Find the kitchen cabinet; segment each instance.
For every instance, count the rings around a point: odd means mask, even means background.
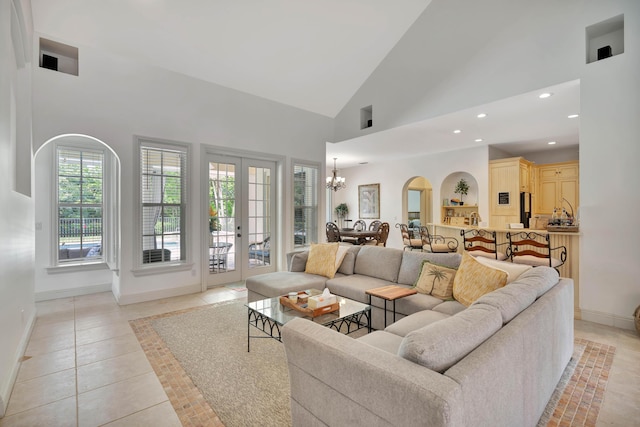
[[[535,167],[537,178],[537,188],[535,192],[534,213],[540,215],[552,215],[554,208],[556,208],[560,211],[563,206],[571,213],[571,209],[568,204],[576,211],[579,205],[579,163],[576,161],[541,165]]]
[[[521,207],[520,204],[520,192],[531,193],[533,189],[531,176],[533,164],[522,157],[491,160],[489,166],[490,201],[489,220],[490,227],[505,228],[511,223],[519,223]]]

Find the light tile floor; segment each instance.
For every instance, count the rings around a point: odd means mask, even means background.
[[[225,286],[202,293],[119,307],[110,292],[37,303],[38,317],[21,367],[4,418],[0,419],[0,426],[142,426],[151,425],[155,427],[180,426],[180,422],[128,323],[129,320],[233,299],[244,299],[246,292],[237,292]],[[583,321],[575,321],[575,336],[615,346],[616,351],[597,426],[631,426],[640,425],[640,337],[634,332]]]

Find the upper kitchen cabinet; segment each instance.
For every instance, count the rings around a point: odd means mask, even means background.
[[[506,228],[508,224],[521,222],[521,213],[523,206],[521,206],[521,193],[531,193],[533,189],[531,175],[533,164],[522,157],[516,157],[489,161],[490,189],[490,217],[489,222],[491,227],[500,228]]]
[[[541,165],[534,168],[536,177],[537,187],[535,191],[534,206],[534,213],[541,215],[552,215],[554,208],[560,211],[563,207],[567,208],[570,214],[572,209],[577,210],[579,205],[579,164],[576,160],[571,162],[565,162]]]

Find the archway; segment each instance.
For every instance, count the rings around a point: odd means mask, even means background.
[[[403,187],[402,208],[402,223],[408,224],[410,228],[417,228],[422,225],[432,222],[433,216],[433,201],[432,186],[429,180],[420,176],[414,176],[406,181]]]
[[[115,151],[104,142],[92,136],[80,134],[62,134],[43,142],[34,155],[35,177],[34,191],[36,232],[35,275],[36,300],[43,300],[66,295],[70,296],[112,290],[113,272],[119,270],[120,248],[120,188],[121,162]],[[58,196],[63,182],[67,189],[62,197]],[[90,174],[85,170],[99,171],[100,175]]]

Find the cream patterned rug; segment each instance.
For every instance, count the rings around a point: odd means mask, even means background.
[[[242,302],[233,301],[202,307],[192,308],[130,321],[131,325],[181,421],[184,426],[287,426],[291,424],[289,402],[289,381],[283,344],[273,339],[251,339],[251,352],[247,353],[247,311]],[[566,425],[572,426],[595,425],[616,347],[577,338],[573,358],[566,370],[539,424],[551,426]],[[261,334],[252,327],[252,335]]]

